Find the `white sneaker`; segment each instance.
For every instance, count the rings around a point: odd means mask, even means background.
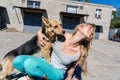
[[[19,79],[16,80],[27,80],[28,77],[26,76],[22,76],[24,77],[20,77]]]

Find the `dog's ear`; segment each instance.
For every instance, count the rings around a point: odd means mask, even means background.
[[[49,24],[49,20],[43,16],[42,15],[42,20],[45,25]]]

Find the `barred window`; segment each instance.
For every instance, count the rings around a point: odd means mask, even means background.
[[[103,10],[99,9],[96,9],[95,16],[95,18],[100,19],[101,19],[101,11]]]
[[[34,8],[40,8],[40,2],[38,1],[28,1],[27,6],[27,7]]]
[[[78,7],[77,6],[73,6],[67,5],[67,7],[66,12],[73,13],[77,13],[77,9]]]

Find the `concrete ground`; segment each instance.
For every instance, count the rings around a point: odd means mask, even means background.
[[[91,47],[90,54],[88,58],[88,70],[91,74],[86,77],[87,76],[83,76],[83,80],[120,80],[120,42],[116,42],[105,40],[93,40]],[[1,61],[4,55],[11,50],[14,49],[22,44],[33,37],[32,36],[36,35],[31,33],[15,32],[5,32],[1,31],[0,34],[0,61]],[[15,80],[17,78],[15,77],[20,77],[19,72],[20,71],[14,70],[11,75],[13,79],[11,80]],[[15,74],[16,73],[18,74]]]

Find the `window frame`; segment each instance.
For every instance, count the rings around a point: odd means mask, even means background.
[[[77,13],[78,11],[78,6],[75,6],[67,5],[66,10],[66,12],[71,13]]]
[[[102,9],[96,9],[95,14],[95,18],[100,19],[101,19],[101,15]]]
[[[38,1],[28,1],[27,3],[27,7],[32,8],[40,8],[40,2]]]

